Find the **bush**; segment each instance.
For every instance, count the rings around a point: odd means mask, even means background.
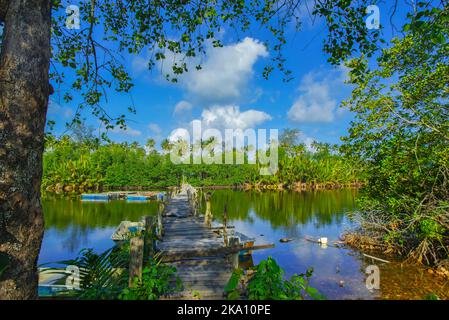
[[[313,273],[313,269],[308,269],[305,274],[295,274],[288,280],[283,279],[284,271],[271,256],[266,259],[260,262],[257,266],[252,269],[255,273],[247,282],[246,288],[242,288],[241,284],[245,282],[245,272],[241,269],[236,270],[231,277],[224,291],[228,294],[228,299],[236,299],[240,297],[243,290],[244,296],[250,300],[303,300],[309,298],[319,300],[325,297],[320,295],[317,290],[309,285],[309,281]]]

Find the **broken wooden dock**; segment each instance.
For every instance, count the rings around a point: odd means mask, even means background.
[[[189,185],[182,187],[181,191],[170,198],[162,213],[160,241],[157,241],[156,249],[162,252],[163,261],[171,264],[176,267],[177,273],[183,285],[183,290],[175,295],[168,297],[172,299],[224,299],[224,289],[230,278],[234,269],[238,267],[239,255],[240,251],[249,249],[240,242],[238,238],[233,236],[232,232],[228,234],[228,228],[225,223],[221,226],[213,226],[209,218],[210,203],[206,203],[206,216],[199,216],[194,204],[198,202],[196,191]],[[259,248],[268,248],[274,245],[266,245]],[[257,249],[253,245],[251,249]]]
[[[145,216],[141,221],[135,223],[143,229],[143,234],[134,234],[130,228],[132,222],[123,221],[114,233],[113,238],[119,241],[130,238],[129,286],[133,286],[136,278],[142,279],[142,268],[146,261],[157,253],[158,259],[175,267],[177,275],[182,284],[182,290],[163,298],[168,299],[221,299],[225,298],[224,290],[234,270],[239,267],[239,254],[250,254],[253,250],[271,248],[275,245],[269,244],[254,245],[255,239],[234,231],[234,226],[227,226],[227,212],[226,205],[224,210],[222,224],[214,223],[211,208],[210,193],[204,194],[188,184],[183,184],[182,187],[171,192],[168,198],[159,199],[159,208],[157,216]],[[200,216],[201,206],[205,199],[205,214]]]

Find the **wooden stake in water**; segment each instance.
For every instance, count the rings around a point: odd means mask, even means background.
[[[223,214],[223,232],[224,246],[228,246],[227,229],[227,204],[225,204]]]
[[[131,288],[134,284],[134,279],[137,277],[140,281],[142,277],[143,253],[144,249],[144,239],[141,237],[135,237],[130,239],[130,250],[129,273],[129,285]]]
[[[153,242],[154,238],[154,217],[149,216],[145,216],[145,229],[144,240],[145,260],[153,258],[154,252]]]
[[[206,195],[206,205],[205,220],[205,224],[210,228],[212,223],[212,219],[211,204],[210,200],[211,196],[212,195],[208,192]]]
[[[198,190],[197,199],[198,211],[200,211],[202,206],[202,198],[203,200],[202,190],[200,187]]]
[[[162,216],[164,208],[164,206],[163,202],[160,202],[158,207],[157,224],[157,236],[160,240],[162,237],[164,232],[163,231]]]
[[[231,255],[231,260],[232,266],[234,270],[238,268],[239,268],[239,253],[238,251],[232,254]],[[230,237],[229,240],[229,247],[237,247],[240,245],[238,237]]]

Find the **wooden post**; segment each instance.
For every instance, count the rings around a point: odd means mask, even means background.
[[[164,209],[165,209],[165,205],[163,201],[159,201],[158,206],[158,213],[162,214],[161,215],[162,217],[163,213]]]
[[[141,237],[135,237],[130,239],[130,250],[129,273],[129,285],[131,288],[134,284],[135,277],[138,277],[139,281],[141,280],[142,276],[143,255],[144,253],[144,239]]]
[[[160,202],[158,207],[157,224],[157,235],[158,239],[162,239],[163,233],[164,233],[163,229],[162,216],[164,208],[164,204],[161,202]]]
[[[232,254],[231,255],[231,263],[234,270],[238,268],[239,268],[239,252],[237,252]],[[229,247],[235,247],[239,246],[239,238],[237,237],[230,237],[229,240]]]
[[[205,222],[206,226],[210,228],[212,224],[212,220],[211,203],[210,201],[211,195],[209,191],[206,195],[206,207],[205,218]]]
[[[224,246],[228,246],[227,228],[227,204],[225,204],[223,214],[223,232]]]
[[[197,198],[198,204],[198,211],[200,211],[202,207],[202,205],[203,193],[201,187],[199,190],[198,188],[198,194]]]
[[[193,211],[193,215],[196,217],[198,214],[199,207],[198,204],[198,193],[196,189],[193,193],[192,203]]]
[[[146,216],[145,219],[145,225],[144,246],[144,251],[145,258],[144,256],[145,261],[147,261],[153,257],[154,253],[154,248],[153,244],[154,238],[154,217],[150,216]]]

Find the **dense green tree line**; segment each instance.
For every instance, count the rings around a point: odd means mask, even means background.
[[[44,156],[44,168],[43,187],[47,189],[62,188],[66,186],[82,187],[84,189],[94,189],[99,186],[114,187],[164,187],[177,185],[184,175],[192,185],[213,186],[226,186],[250,184],[294,185],[299,183],[320,184],[333,186],[348,184],[362,179],[360,171],[337,152],[335,147],[325,144],[314,144],[312,149],[308,149],[302,144],[290,141],[285,141],[279,145],[279,170],[274,176],[260,176],[260,164],[204,164],[178,165],[173,163],[167,150],[169,147],[165,141],[162,145],[165,151],[159,152],[154,149],[154,141],[150,139],[145,147],[135,143],[101,143],[85,134],[81,139],[76,134],[69,136],[64,136],[58,139],[51,135],[47,136],[46,149]]]

